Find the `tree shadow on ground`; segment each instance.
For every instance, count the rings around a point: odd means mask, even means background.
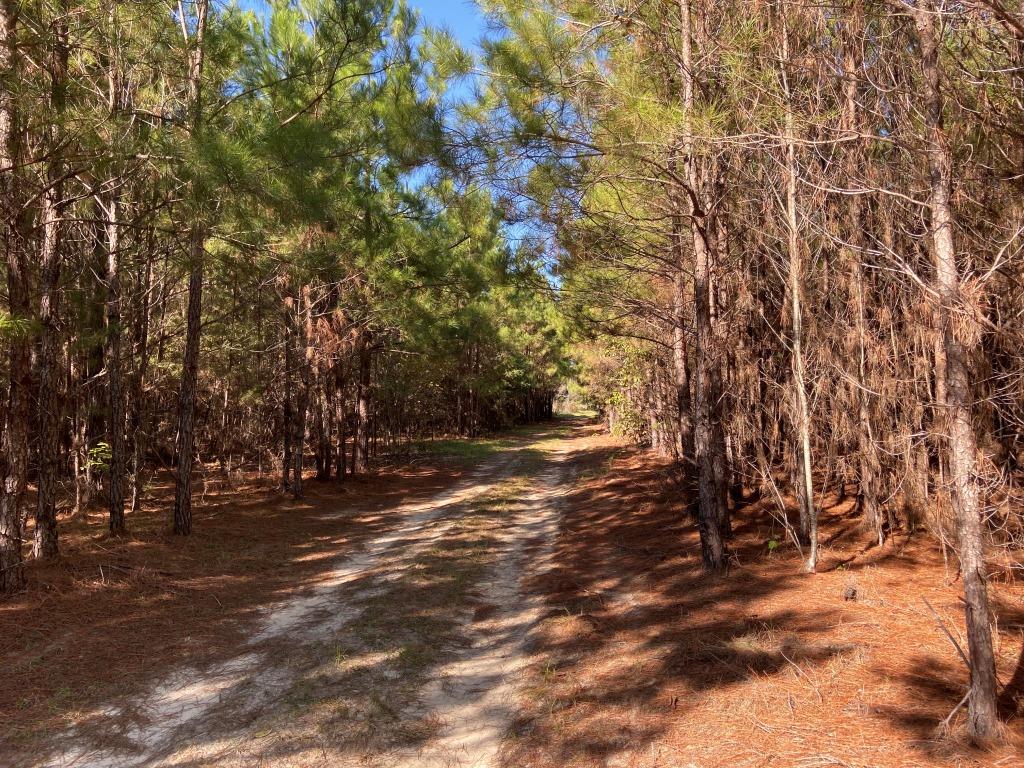
[[[2,649],[4,710],[18,715],[6,721],[2,750],[30,765],[37,761],[39,744],[76,721],[98,749],[130,752],[151,718],[144,707],[130,705],[137,695],[164,680],[172,690],[176,681],[166,676],[177,668],[187,668],[213,680],[209,690],[193,692],[201,699],[208,693],[222,703],[252,699],[252,675],[233,667],[241,649],[290,665],[321,664],[317,654],[306,660],[294,651],[294,638],[246,646],[249,635],[269,605],[321,588],[339,557],[389,533],[406,513],[393,512],[399,504],[417,505],[462,482],[472,482],[472,464],[440,462],[427,467],[385,467],[377,477],[348,479],[344,485],[311,483],[303,500],[296,502],[265,491],[215,494],[196,510],[196,533],[187,540],[169,537],[163,529],[163,509],[156,505],[130,521],[131,534],[122,540],[102,536],[103,522],[99,516],[80,520],[64,533],[65,556],[58,565],[33,569],[31,590],[0,605],[0,633],[7,640]],[[524,456],[505,475],[516,476],[535,458],[524,449],[530,439],[556,435],[557,426],[545,425],[515,438]],[[262,712],[259,697],[247,708],[220,707],[227,718]],[[261,685],[277,700],[273,673]],[[345,589],[363,589],[362,579],[354,579]],[[369,674],[381,664],[372,663],[358,674]],[[128,706],[105,708],[111,701]],[[425,592],[438,593],[436,582]]]
[[[943,625],[959,638],[956,647],[950,642],[944,655],[930,654],[915,654],[907,669],[901,671],[897,678],[906,690],[911,692],[911,703],[902,707],[884,706],[878,708],[877,714],[898,724],[926,753],[939,759],[965,755],[978,759],[986,757],[986,753],[971,744],[964,725],[965,710],[963,699],[969,686],[969,672],[960,657],[960,649],[966,653],[966,644],[962,638],[962,614],[960,604],[953,602],[945,606]],[[1024,639],[1024,608],[997,596],[991,602],[996,627],[1001,633],[995,637],[998,658],[997,677],[1001,682],[997,702],[999,713],[1004,725],[1007,745],[1019,755],[1024,754]],[[1013,654],[1014,640],[1018,640],[1019,650]]]
[[[514,643],[529,631],[532,665],[523,682],[521,707],[502,757],[505,766],[721,765],[802,764],[825,755],[859,765],[941,764],[950,757],[990,765],[990,760],[958,742],[935,739],[934,728],[961,696],[963,672],[914,595],[929,594],[940,611],[955,609],[955,590],[935,587],[942,569],[928,548],[913,541],[867,553],[844,513],[823,519],[823,574],[806,576],[795,553],[766,546],[778,526],[762,503],[750,502],[737,512],[730,573],[712,578],[701,573],[697,536],[669,464],[628,449],[577,423],[565,462],[577,474],[561,505],[565,516],[548,567],[528,580],[529,589],[544,597],[544,619],[537,625],[521,605],[489,642]],[[204,571],[195,583],[217,590],[223,611],[189,612],[190,600],[153,590],[130,600],[135,615],[118,616],[108,595],[109,623],[74,630],[86,646],[130,632],[139,650],[157,657],[124,677],[123,699],[160,678],[186,654],[212,683],[210,704],[201,721],[169,731],[177,766],[296,763],[346,759],[390,768],[434,737],[441,726],[422,701],[438,669],[459,656],[473,656],[464,632],[495,609],[479,596],[497,546],[494,530],[470,527],[464,536],[394,537],[388,552],[413,554],[413,569],[382,557],[379,569],[357,574],[342,586],[352,611],[314,607],[305,618],[315,637],[294,630],[244,648],[260,657],[253,667],[238,668],[239,648],[267,596],[293,596],[296,582],[311,591],[328,582],[337,551],[386,536],[396,522],[385,510],[410,494],[422,500],[452,483],[433,477],[420,488],[396,478],[373,504],[338,510],[337,503],[272,510],[256,506],[245,516],[225,507],[223,538],[252,536],[220,568]],[[145,707],[116,716],[97,708],[110,696],[98,691],[78,699],[97,749],[130,752],[154,717]],[[535,477],[545,466],[529,442],[563,435],[561,426],[532,431],[504,477]],[[229,562],[251,549],[280,558],[272,567],[233,573]],[[449,683],[483,695],[500,684],[500,674],[484,671]],[[244,527],[273,520],[269,534],[285,538],[278,550]],[[535,533],[526,546],[526,556],[541,561],[551,542]],[[235,630],[204,632],[203,622],[239,624]],[[455,503],[442,516],[458,519],[469,511]],[[841,597],[851,580],[858,587],[856,602]],[[67,709],[44,721],[58,732]],[[209,653],[195,653],[196,641],[215,640]],[[505,512],[516,515],[524,500],[516,497]],[[194,640],[180,644],[181,625]],[[146,637],[156,627],[173,635]],[[998,609],[1011,619],[1010,605]]]
[[[932,731],[958,700],[963,690],[944,686],[949,669],[922,667],[912,650],[926,645],[942,654],[944,639],[927,626],[927,617],[891,612],[902,586],[917,591],[943,572],[925,544],[907,540],[882,548],[869,545],[848,508],[822,517],[822,573],[805,575],[795,551],[769,549],[767,543],[781,530],[766,500],[753,500],[736,510],[730,573],[712,577],[701,572],[699,541],[689,514],[686,484],[668,481],[672,466],[652,456],[610,445],[577,456],[583,472],[566,502],[566,515],[552,570],[532,582],[545,596],[549,613],[532,641],[533,670],[502,765],[575,766],[690,764],[698,765],[791,764],[833,754],[837,764],[895,765],[939,756],[920,736],[925,722]],[[988,757],[959,744],[956,755],[985,762]],[[922,679],[898,678],[899,669],[912,669]],[[859,598],[844,600],[848,585]]]

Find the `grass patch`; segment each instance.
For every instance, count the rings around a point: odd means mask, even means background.
[[[491,438],[454,438],[422,442],[415,445],[413,451],[414,455],[468,462],[482,461],[514,446],[515,442],[512,438],[504,436]]]
[[[528,425],[507,429],[493,435],[474,438],[462,438],[458,437],[419,441],[412,444],[412,453],[413,457],[429,457],[465,463],[474,463],[483,461],[511,449],[518,449],[517,454],[529,452],[541,452],[564,436],[571,424],[561,421],[556,421],[545,425]],[[530,446],[523,449],[523,443],[530,440]]]

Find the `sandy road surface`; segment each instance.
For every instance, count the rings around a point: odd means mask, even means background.
[[[108,705],[91,716],[89,729],[71,729],[54,737],[53,749],[34,765],[47,768],[134,768],[144,766],[296,766],[381,765],[401,767],[492,766],[513,713],[517,679],[525,661],[524,643],[540,612],[539,600],[521,590],[522,576],[546,568],[547,546],[557,533],[561,498],[573,474],[572,449],[580,431],[564,429],[527,437],[487,459],[454,488],[426,501],[395,508],[396,525],[355,552],[340,552],[315,585],[268,609],[236,655],[210,668],[180,666],[155,683],[143,696]],[[439,619],[425,624],[416,644],[390,656],[365,628],[385,621],[384,627],[417,627],[427,609],[411,589],[423,587],[424,573],[436,575],[426,589],[452,589]],[[429,659],[429,663],[403,664],[410,648]]]

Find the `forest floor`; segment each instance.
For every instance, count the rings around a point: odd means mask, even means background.
[[[184,541],[166,535],[166,507],[158,502],[130,522],[130,537],[107,538],[101,512],[62,523],[65,556],[57,565],[31,568],[29,590],[0,605],[0,765],[63,768],[141,766],[332,766],[525,768],[715,766],[1024,766],[1024,588],[993,583],[1007,742],[992,751],[976,751],[962,738],[962,711],[939,727],[962,696],[967,674],[928,604],[955,636],[963,633],[957,581],[950,583],[932,540],[899,534],[882,548],[870,546],[858,529],[850,502],[832,504],[824,514],[822,566],[817,575],[802,574],[797,554],[783,543],[768,507],[753,501],[737,511],[730,572],[718,578],[701,574],[699,541],[679,502],[688,492],[672,465],[603,434],[590,422],[567,420],[482,441],[440,443],[413,463],[389,467],[344,485],[308,483],[307,499],[295,503],[254,482],[207,488],[197,508],[195,534]]]

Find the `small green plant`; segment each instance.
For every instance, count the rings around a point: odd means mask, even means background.
[[[90,448],[88,454],[88,464],[93,469],[104,471],[108,468],[112,453],[110,446],[107,442],[100,441]]]
[[[341,666],[345,665],[349,661],[350,657],[346,648],[338,644],[334,649],[334,661],[336,665]]]
[[[773,552],[781,546],[781,540],[779,536],[775,534],[767,543],[767,547],[769,552]]]

